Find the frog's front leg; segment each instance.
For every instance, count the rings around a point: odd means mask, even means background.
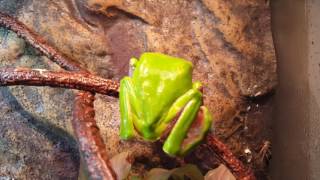
[[[119,94],[120,104],[120,113],[121,117],[120,128],[120,135],[121,139],[125,139],[125,140],[133,138],[135,135],[135,131],[133,122],[136,117],[135,112],[137,110],[134,110],[132,104],[137,103],[136,97],[134,91],[135,93],[133,86],[132,81],[130,77],[124,77],[120,82],[120,90]]]
[[[165,119],[161,124],[168,124],[181,112],[176,122],[164,144],[163,150],[170,155],[174,156],[178,155],[182,156],[189,152],[191,149],[201,142],[201,141],[210,128],[212,120],[212,118],[209,112],[206,107],[202,106],[202,95],[200,91],[201,85],[200,83],[195,83],[193,88],[180,97],[172,106],[169,111]],[[168,127],[163,125],[159,127]]]

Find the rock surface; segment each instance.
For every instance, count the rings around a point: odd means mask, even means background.
[[[263,142],[270,139],[270,121],[272,113],[272,98],[270,94],[276,85],[276,63],[270,27],[269,1],[261,0],[172,0],[143,1],[135,0],[74,0],[68,1],[0,0],[0,11],[13,15],[43,37],[52,45],[77,60],[86,68],[102,77],[118,80],[128,73],[128,59],[133,56],[139,57],[143,51],[156,51],[187,59],[195,63],[194,79],[199,80],[204,84],[205,104],[215,116],[215,133],[227,143],[242,160],[255,168],[258,173],[265,168],[258,155]],[[70,122],[74,91],[42,87],[18,87],[0,87],[0,178],[29,179],[76,179],[78,175],[79,157]],[[97,95],[95,103],[96,118],[109,152],[111,156],[123,151],[131,151],[137,156],[136,167],[137,172],[146,165],[150,168],[155,166],[174,167],[176,163],[166,164],[167,159],[160,151],[158,143],[149,143],[138,140],[127,142],[120,141],[118,137],[119,117],[118,99]],[[41,55],[13,33],[1,27],[0,32],[0,66],[16,66],[60,70],[57,66]],[[252,154],[244,153],[245,148],[249,148]],[[195,151],[197,155],[201,156],[201,152]]]

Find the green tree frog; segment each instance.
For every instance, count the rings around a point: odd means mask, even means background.
[[[129,62],[134,69],[132,77],[124,77],[120,83],[120,94],[119,92],[121,117],[120,128],[120,137],[125,140],[130,139],[138,135],[149,141],[154,141],[166,136],[163,146],[164,152],[171,156],[183,156],[194,148],[205,136],[211,126],[212,116],[206,107],[202,105],[201,82],[192,82],[192,72],[193,66],[191,62],[180,58],[173,57],[159,53],[143,53],[139,60],[133,57]]]

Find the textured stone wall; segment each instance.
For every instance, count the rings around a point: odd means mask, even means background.
[[[276,63],[270,28],[269,3],[264,0],[143,0],[63,0],[59,1],[41,0],[0,0],[0,11],[8,13],[16,17],[61,51],[77,60],[89,70],[103,77],[118,80],[128,73],[128,61],[131,56],[137,56],[146,51],[156,51],[188,59],[194,63],[194,80],[200,80],[204,85],[205,103],[214,115],[216,121],[214,126],[217,136],[228,144],[237,156],[249,165],[254,166],[258,173],[265,166],[260,163],[258,153],[263,142],[270,139],[269,121],[272,113],[272,99],[270,95],[276,84]],[[0,177],[20,179],[76,179],[78,174],[79,157],[70,122],[74,91],[42,87],[18,87],[0,87]],[[96,118],[107,147],[111,156],[125,150],[134,152],[137,157],[136,167],[137,171],[145,166],[152,167],[158,166],[171,167],[177,165],[165,163],[169,159],[161,154],[157,143],[148,143],[137,140],[129,142],[121,142],[118,137],[119,116],[118,99],[97,95],[95,103]],[[41,68],[59,70],[59,68],[10,31],[0,27],[0,62],[2,67],[7,66]],[[246,148],[251,149],[252,155],[243,152]]]

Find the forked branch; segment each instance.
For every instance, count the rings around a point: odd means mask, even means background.
[[[88,167],[88,171],[91,179],[106,179],[115,180],[116,178],[114,172],[112,168],[109,164],[109,160],[106,154],[106,150],[100,134],[99,129],[92,127],[96,127],[94,117],[93,100],[94,102],[93,95],[89,92],[79,92],[77,96],[76,101],[74,105],[74,113],[72,121],[73,127],[79,143],[81,153]],[[35,48],[45,55],[51,60],[57,64],[61,67],[66,70],[79,72],[84,73],[89,73],[86,69],[82,68],[79,63],[78,63],[48,44],[45,40],[35,33],[25,25],[14,18],[0,12],[0,24],[15,32],[19,36],[23,38]],[[84,114],[80,111],[92,112],[90,113]]]

